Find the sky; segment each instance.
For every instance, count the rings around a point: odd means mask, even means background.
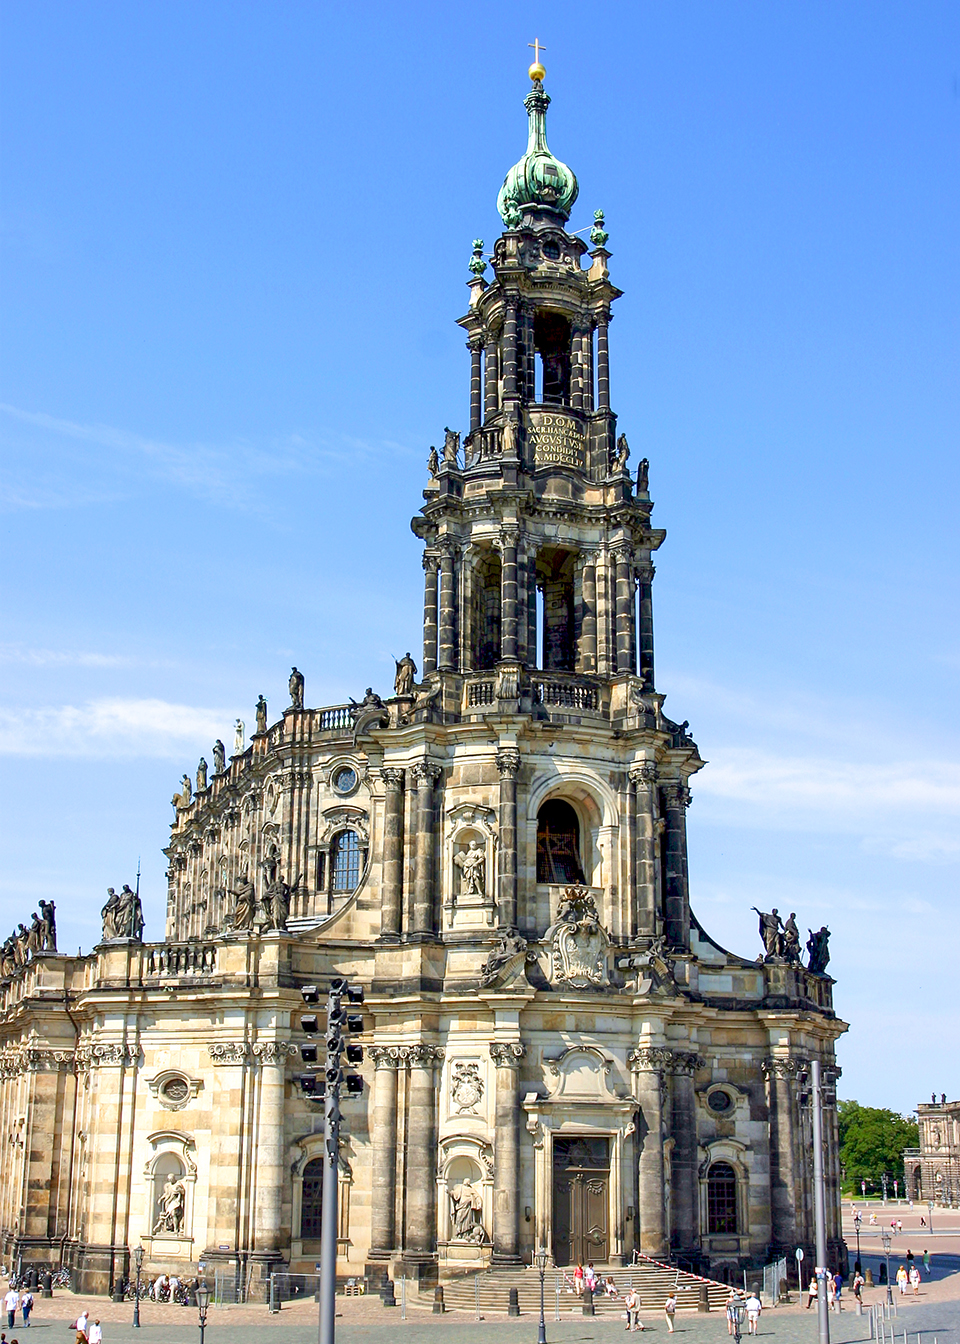
[[[141,877],[149,937],[162,938],[170,800],[182,775],[264,695],[278,713],[292,663],[303,669],[310,706],[391,689],[394,657],[420,646],[422,571],[409,520],[421,503],[428,448],[468,419],[469,361],[460,329],[472,239],[497,237],[496,191],[525,146],[528,42],[544,43],[550,148],[579,175],[575,230],[606,210],[612,278],[623,291],[611,329],[612,401],[635,458],[648,456],[656,525],[667,528],[654,590],[659,685],[674,720],[689,719],[704,759],[688,817],[693,910],[720,943],[752,958],[761,949],[752,907],[795,910],[801,931],[829,924],[837,1011],[851,1028],[840,1045],[841,1096],[909,1112],[933,1090],[960,1097],[957,895],[960,876],[958,453],[960,438],[960,8],[947,0],[743,3],[380,4],[3,0],[0,51],[0,435],[0,928],[27,919],[41,897],[57,901],[61,948],[94,945],[106,887]]]

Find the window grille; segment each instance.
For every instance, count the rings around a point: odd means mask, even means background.
[[[301,1222],[300,1236],[304,1240],[319,1240],[321,1236],[322,1208],[322,1190],[324,1158],[318,1157],[310,1160],[304,1169],[302,1183]]]
[[[737,1179],[734,1169],[727,1163],[716,1163],[709,1171],[707,1185],[708,1230],[710,1234],[737,1233]]]
[[[538,815],[537,844],[537,881],[541,883],[558,884],[585,883],[585,878],[580,856],[579,822],[576,813],[570,804],[560,800],[551,800],[544,804]]]
[[[360,872],[360,855],[359,838],[356,832],[348,830],[340,833],[334,839],[331,852],[332,872],[332,892],[336,894],[351,893],[355,890],[359,882]]]

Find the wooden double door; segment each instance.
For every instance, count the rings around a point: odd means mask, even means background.
[[[581,1136],[555,1138],[553,1145],[553,1251],[557,1265],[606,1261],[610,1252],[609,1213],[610,1161],[608,1140]]]

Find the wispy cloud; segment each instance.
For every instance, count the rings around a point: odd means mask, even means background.
[[[70,667],[109,668],[130,667],[138,664],[142,661],[126,655],[74,650],[60,650],[40,648],[30,648],[16,644],[0,644],[0,663],[18,664],[36,667]]]
[[[232,719],[229,711],[179,705],[156,699],[102,698],[78,706],[68,705],[22,710],[0,710],[0,754],[20,756],[125,756],[180,757],[185,749],[198,748],[224,735]]]

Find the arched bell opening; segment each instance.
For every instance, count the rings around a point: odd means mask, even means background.
[[[586,880],[583,868],[579,816],[569,802],[558,798],[550,798],[542,805],[537,816],[537,846],[536,863],[538,884],[563,885],[583,885]]]
[[[544,670],[575,671],[575,613],[574,588],[575,552],[557,549],[544,549],[539,552],[537,563],[537,587],[542,596],[542,606],[539,623],[542,633],[542,653],[541,666]]]
[[[501,640],[501,557],[497,551],[491,549],[484,552],[476,562],[472,578],[472,608],[471,617],[472,639],[471,660],[474,670],[485,670],[495,667],[500,658]]]
[[[571,402],[571,322],[561,313],[548,310],[540,310],[535,313],[533,329],[534,347],[536,355],[536,400],[542,404],[569,406]]]

